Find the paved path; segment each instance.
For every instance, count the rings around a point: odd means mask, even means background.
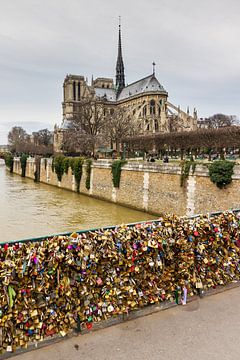
[[[43,348],[19,355],[13,359],[20,360],[97,360],[162,360],[204,360],[236,360],[240,359],[240,287],[216,295],[197,300],[185,306],[179,306],[147,316],[143,317],[85,335],[80,335]]]

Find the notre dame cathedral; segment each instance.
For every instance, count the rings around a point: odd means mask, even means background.
[[[92,78],[91,85],[89,85],[87,79],[80,75],[67,75],[63,84],[63,101],[62,105],[63,113],[63,118],[61,128],[55,125],[54,132],[54,152],[58,153],[63,151],[63,139],[67,132],[71,121],[79,110],[83,99],[93,98],[107,105],[110,112],[119,107],[124,109],[126,116],[131,117],[137,125],[138,133],[140,135],[178,131],[188,131],[197,129],[197,113],[195,109],[191,116],[188,109],[185,113],[180,107],[175,106],[168,101],[168,93],[160,83],[156,77],[153,62],[153,73],[128,85],[125,84],[124,64],[122,53],[121,26],[119,24],[118,43],[118,52],[116,66],[116,75],[115,82],[110,78],[99,77],[95,79]]]

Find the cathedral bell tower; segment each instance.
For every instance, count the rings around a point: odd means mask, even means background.
[[[124,64],[123,61],[122,55],[121,36],[121,25],[119,22],[119,30],[118,49],[118,54],[116,66],[116,92],[117,98],[125,86]]]

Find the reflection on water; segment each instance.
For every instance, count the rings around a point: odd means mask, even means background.
[[[22,178],[17,175],[9,174],[0,158],[0,242],[31,237],[36,237],[49,234],[103,226],[147,220],[154,218],[152,215],[95,199],[51,186],[34,182],[30,179]]]

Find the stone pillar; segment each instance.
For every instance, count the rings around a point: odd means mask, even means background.
[[[75,84],[75,89],[76,99],[74,100],[78,101],[78,81],[76,81]]]
[[[50,180],[50,170],[49,172],[50,168],[49,170],[50,166],[51,166],[53,165],[48,162],[50,161],[47,161],[46,174],[46,181],[49,182]]]
[[[73,173],[72,176],[72,191],[76,191],[75,177]]]
[[[149,185],[149,172],[144,172],[143,181],[143,208],[144,210],[148,210],[148,201]]]
[[[195,214],[195,199],[196,181],[195,176],[190,176],[188,177],[187,186],[187,203],[186,214],[187,216],[191,216]]]
[[[165,101],[163,98],[162,101],[160,115],[160,120],[159,129],[166,131],[166,130],[168,131],[169,130],[168,126],[167,115],[167,111],[165,103]]]
[[[68,96],[68,100],[73,100],[73,81],[71,80],[69,80],[67,85],[68,91],[67,90]]]
[[[91,169],[90,178],[90,185],[89,194],[92,195],[93,193],[93,181],[94,169],[92,165]]]
[[[117,190],[113,185],[112,190],[112,201],[116,203],[117,201]]]
[[[67,101],[66,100],[66,88],[65,83],[64,81],[63,88],[63,102]]]

